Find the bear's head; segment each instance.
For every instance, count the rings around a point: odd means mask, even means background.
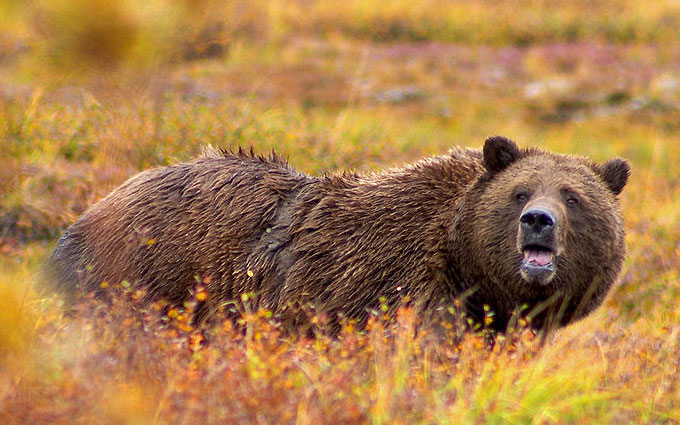
[[[463,215],[457,226],[468,254],[462,254],[474,270],[472,281],[487,282],[482,290],[486,298],[492,297],[496,308],[511,310],[523,304],[533,307],[551,300],[561,304],[561,324],[582,317],[600,304],[619,273],[625,252],[623,225],[617,198],[629,177],[629,164],[619,157],[602,164],[596,164],[586,158],[545,152],[537,149],[519,149],[514,142],[503,137],[495,136],[487,139],[483,151],[483,164],[486,171],[466,197]]]

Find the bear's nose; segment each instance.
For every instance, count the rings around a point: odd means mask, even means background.
[[[533,207],[523,213],[520,218],[521,226],[525,231],[530,231],[537,234],[543,233],[547,231],[551,231],[556,222],[555,216],[547,209],[537,207]]]

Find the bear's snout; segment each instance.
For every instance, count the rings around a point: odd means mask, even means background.
[[[558,215],[548,205],[538,205],[534,204],[526,207],[522,212],[519,219],[518,247],[522,253],[522,262],[520,268],[522,276],[531,283],[546,284],[550,282],[555,274],[555,257],[558,251],[557,242],[557,229],[559,225]]]
[[[532,207],[523,213],[520,218],[521,225],[525,238],[545,243],[552,244],[552,237],[554,228],[557,221],[556,215],[546,208],[536,207]]]

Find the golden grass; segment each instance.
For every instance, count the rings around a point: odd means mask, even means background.
[[[639,42],[669,42],[677,39],[676,29],[680,19],[680,7],[673,0],[664,0],[648,4],[629,0],[572,1],[534,0],[519,3],[511,0],[488,1],[430,0],[415,2],[400,0],[385,4],[364,0],[347,0],[340,6],[328,0],[248,0],[177,0],[149,0],[142,4],[128,0],[113,2],[98,0],[38,0],[27,2],[4,0],[0,4],[0,44],[8,55],[26,45],[38,46],[43,54],[62,69],[67,68],[72,72],[86,64],[101,69],[119,69],[121,65],[138,67],[181,58],[191,59],[222,54],[238,39],[278,41],[300,36],[327,37],[346,37],[377,41],[437,41],[473,44],[520,45],[560,41],[595,40],[620,43]]]
[[[680,136],[680,80],[676,30],[679,13],[675,2],[533,2],[441,1],[379,3],[351,0],[341,6],[321,1],[267,2],[151,1],[142,9],[134,2],[44,0],[31,3],[0,1],[0,423],[150,424],[179,423],[534,423],[680,423],[680,308]],[[262,153],[275,148],[297,168],[312,174],[347,169],[374,170],[444,152],[452,145],[479,146],[486,136],[499,133],[514,138],[521,144],[605,160],[618,155],[632,161],[632,177],[622,196],[629,252],[620,285],[598,312],[550,337],[545,343],[527,331],[502,339],[491,349],[483,333],[453,337],[414,330],[418,320],[406,309],[393,320],[375,319],[365,332],[348,325],[338,339],[319,332],[316,339],[282,333],[266,312],[249,312],[240,323],[216,323],[207,330],[190,327],[190,312],[138,307],[132,293],[121,293],[111,308],[93,300],[82,303],[78,316],[63,316],[55,296],[35,291],[31,284],[56,235],[90,205],[136,171],[192,157],[207,143],[223,147],[252,146]]]
[[[503,338],[490,350],[484,335],[466,334],[460,339],[414,331],[415,317],[405,309],[392,321],[373,320],[365,332],[346,327],[337,339],[320,333],[313,339],[284,335],[263,311],[247,315],[237,324],[227,321],[206,329],[192,329],[186,313],[162,315],[157,308],[135,309],[134,294],[122,294],[112,306],[95,301],[86,302],[77,318],[65,318],[45,300],[30,296],[21,303],[4,305],[3,324],[12,324],[13,342],[7,344],[4,334],[0,416],[4,423],[247,423],[277,422],[318,423],[623,423],[676,422],[678,418],[677,358],[680,353],[680,316],[677,311],[663,318],[651,316],[625,323],[608,307],[551,337],[545,346],[529,330]],[[4,278],[28,279],[24,269]],[[17,297],[3,286],[3,296]]]

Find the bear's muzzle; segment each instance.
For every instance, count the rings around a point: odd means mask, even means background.
[[[523,278],[530,283],[545,285],[549,283],[555,275],[556,269],[555,259],[558,253],[559,215],[548,203],[541,202],[528,205],[522,212],[519,219],[519,226],[517,239],[518,243],[518,248],[522,254],[522,259],[520,267],[520,272]]]

